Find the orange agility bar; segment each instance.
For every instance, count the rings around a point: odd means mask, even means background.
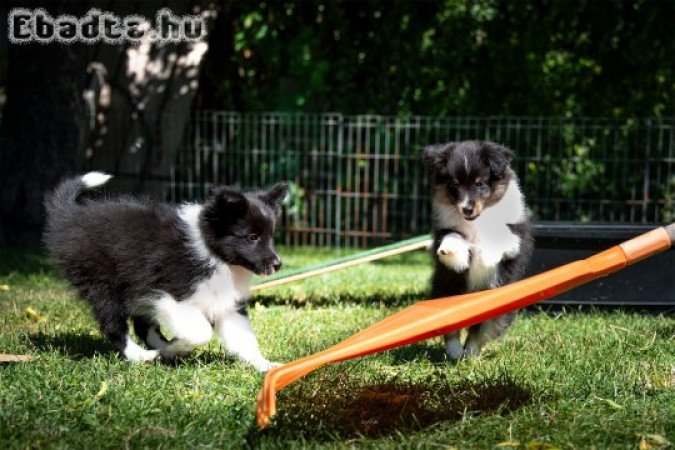
[[[621,269],[628,265],[669,248],[675,239],[675,223],[651,231],[583,260],[576,261],[508,285],[489,290],[419,302],[365,329],[345,340],[327,349],[272,369],[266,375],[263,386],[258,396],[257,419],[259,427],[266,428],[276,411],[276,392],[301,377],[324,365],[354,358],[402,346],[448,333],[530,305]]]

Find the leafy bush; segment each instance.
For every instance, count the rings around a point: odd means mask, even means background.
[[[215,85],[204,85],[200,106],[215,109],[303,111],[335,111],[353,113],[448,115],[581,115],[618,117],[673,115],[675,84],[672,55],[675,51],[675,38],[671,26],[675,3],[628,0],[558,2],[481,0],[454,0],[421,2],[373,0],[365,2],[228,2],[211,34],[212,48],[219,48],[207,55],[205,78]]]

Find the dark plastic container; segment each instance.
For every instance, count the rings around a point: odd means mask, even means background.
[[[547,304],[632,306],[665,309],[675,307],[675,249],[671,249],[639,262],[607,277],[594,281],[547,300]],[[551,223],[541,222],[534,225],[534,231],[536,243],[534,255],[526,275],[533,275],[579,259],[584,258],[650,230],[656,226],[626,225],[592,225]]]

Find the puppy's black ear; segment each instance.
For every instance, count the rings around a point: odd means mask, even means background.
[[[274,209],[279,209],[282,202],[288,193],[289,187],[287,182],[280,182],[271,187],[270,189],[260,195],[260,198],[271,207]]]
[[[507,147],[488,141],[480,142],[481,152],[481,158],[485,164],[487,164],[490,168],[491,173],[496,177],[502,177],[514,156],[514,152]]]
[[[218,239],[226,235],[228,227],[245,215],[249,206],[246,197],[239,190],[232,188],[223,186],[219,186],[211,189],[211,197],[205,204],[203,210],[204,230],[209,237]]]
[[[220,186],[212,189],[213,202],[216,207],[216,209],[230,216],[240,215],[244,213],[248,205],[248,201],[241,191],[225,186]]]
[[[438,173],[441,169],[447,165],[451,154],[454,150],[456,146],[456,143],[449,143],[445,144],[437,144],[424,147],[422,154],[422,158],[425,166],[430,173]]]

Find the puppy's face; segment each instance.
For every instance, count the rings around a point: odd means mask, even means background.
[[[200,225],[207,247],[227,264],[239,265],[259,275],[269,275],[280,269],[282,263],[275,250],[272,240],[282,201],[288,190],[286,183],[279,183],[267,191],[259,193],[244,193],[238,190],[226,187],[215,188],[212,198],[205,205]]]
[[[496,203],[504,195],[512,173],[508,166],[513,156],[513,152],[507,148],[488,141],[464,141],[462,142],[430,146],[424,149],[423,158],[432,178],[436,199],[442,203],[457,209],[458,213],[467,220],[474,220],[480,215],[484,208]]]

